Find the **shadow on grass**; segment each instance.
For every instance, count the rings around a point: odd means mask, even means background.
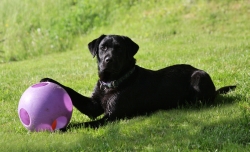
[[[236,96],[222,95],[218,95],[213,103],[202,103],[198,102],[194,104],[189,104],[180,106],[177,108],[172,108],[175,109],[191,109],[195,110],[200,109],[205,109],[221,105],[231,104],[238,100],[238,99],[242,99],[242,96],[238,95]],[[81,123],[71,123],[71,124],[66,127],[68,128],[61,129],[62,132],[66,132],[68,129],[75,128],[81,128],[85,126],[88,126],[86,127],[87,129],[89,125],[86,124],[89,122],[85,122]],[[156,112],[151,112],[153,113],[148,113],[144,115],[138,115],[141,116],[149,116],[155,113]],[[135,116],[131,118],[127,118],[127,119],[131,119],[136,117],[138,116]],[[106,124],[108,123],[104,123],[105,124],[101,126],[107,125]],[[169,110],[163,110],[167,112]],[[97,128],[99,128],[98,126]]]
[[[241,123],[241,116],[233,117],[234,113],[230,110],[225,112],[225,118],[216,120],[213,108],[217,106],[220,108],[235,103],[243,98],[239,95],[233,96],[226,95],[222,96],[218,96],[214,104],[206,105],[197,105],[193,107],[190,106],[177,109],[173,109],[168,111],[160,111],[148,116],[140,116],[133,119],[127,119],[109,123],[105,126],[103,126],[96,130],[97,131],[103,132],[97,135],[94,133],[85,134],[79,137],[79,143],[82,143],[82,147],[86,149],[98,151],[98,150],[105,151],[113,150],[118,151],[136,151],[155,150],[153,151],[171,150],[175,151],[180,150],[199,150],[203,151],[230,150],[238,150],[248,148],[250,147],[250,136],[249,127]],[[91,129],[92,131],[96,131]]]
[[[170,121],[159,121],[157,117],[154,116],[150,118],[141,117],[135,121],[133,121],[126,123],[118,123],[110,124],[102,129],[104,132],[97,136],[92,134],[84,134],[78,139],[84,149],[98,151],[143,151],[148,150],[161,151],[194,150],[209,151],[224,150],[228,151],[241,150],[239,149],[245,150],[250,143],[250,136],[249,129],[245,127],[240,125],[238,119],[235,119],[208,124],[204,123],[205,120],[201,121],[197,119],[195,120],[191,120],[186,124],[180,121],[188,118],[181,116],[177,116]],[[161,115],[169,118],[169,115],[165,115],[161,113],[156,114],[157,116]]]

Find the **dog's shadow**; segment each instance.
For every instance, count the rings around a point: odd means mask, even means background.
[[[213,103],[200,103],[198,100],[195,104],[191,104],[181,105],[178,107],[173,109],[191,109],[195,110],[200,109],[206,110],[205,109],[213,107],[226,105],[233,104],[245,98],[238,94],[233,95],[231,94],[227,94],[225,95],[218,95]],[[97,129],[100,127],[105,126],[105,125],[110,122],[107,122],[101,119],[99,120],[95,120],[88,122],[84,122],[80,123],[74,122],[71,123],[65,128],[60,129],[61,132],[67,132],[67,131],[72,129],[87,128]],[[138,116],[150,116],[155,113],[159,111],[160,110],[149,113],[141,114],[131,117],[127,117],[123,119],[131,119]],[[166,111],[167,113],[167,110],[163,110]],[[122,120],[121,118],[120,120]],[[118,119],[117,121],[119,121]]]
[[[182,108],[195,109],[193,110],[198,109],[204,109],[213,107],[226,105],[235,103],[243,99],[244,97],[238,94],[227,94],[223,95],[217,95],[217,96],[214,101],[215,102],[205,102],[201,103],[200,101],[195,102],[197,103],[192,104],[188,104],[180,106]]]

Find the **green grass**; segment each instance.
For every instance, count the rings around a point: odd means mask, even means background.
[[[76,29],[80,22],[64,22],[70,16],[75,17],[82,13],[75,13],[83,7],[81,1],[42,1],[31,3],[19,1],[13,1],[1,0],[0,5],[0,15],[6,12],[0,23],[1,27],[0,40],[5,39],[0,44],[0,53],[3,62],[0,66],[0,122],[1,130],[0,151],[250,151],[250,100],[250,83],[249,79],[250,55],[250,21],[250,3],[246,0],[239,1],[227,0],[215,1],[195,0],[191,1],[187,0],[154,1],[149,0],[141,1],[104,1],[94,8],[89,17],[97,11],[101,14],[106,10],[105,16],[99,17],[100,21],[93,21],[91,26],[83,26],[88,30]],[[203,69],[210,74],[217,88],[227,85],[236,84],[238,89],[228,94],[217,98],[217,104],[210,106],[199,106],[180,108],[167,111],[161,111],[149,116],[144,116],[126,120],[121,120],[98,129],[74,128],[65,133],[56,132],[52,133],[45,132],[33,133],[27,131],[20,122],[17,112],[18,102],[23,92],[31,85],[37,82],[44,77],[51,77],[73,88],[86,96],[90,96],[97,80],[96,61],[92,57],[87,48],[88,42],[102,34],[121,34],[129,36],[140,45],[140,49],[136,55],[138,65],[152,69],[158,69],[169,65],[181,63],[191,64],[198,68]],[[37,37],[36,42],[41,46],[32,49],[31,54],[27,53],[17,39],[23,40],[27,47],[31,48],[30,44],[32,37],[24,35],[30,24],[36,23],[41,22],[34,30],[33,35],[38,28],[51,30],[65,36],[63,40],[58,42],[59,47],[64,43],[70,44],[61,50],[50,48],[51,43],[57,42],[49,37]],[[71,122],[77,122],[90,121],[87,117],[74,109]],[[68,31],[60,30],[60,25],[66,23],[75,23]],[[50,21],[57,16],[58,24],[54,26],[45,21]],[[22,17],[19,23],[15,22],[18,14]],[[74,11],[69,11],[68,6],[74,7]],[[94,6],[99,1],[92,1]],[[80,34],[73,33],[80,30]],[[86,1],[86,6],[91,5]],[[26,17],[27,12],[32,12]],[[66,16],[63,12],[70,13]],[[11,23],[16,24],[13,28]],[[41,51],[36,51],[39,47]],[[17,60],[17,62],[7,62]],[[48,4],[40,4],[44,2]]]

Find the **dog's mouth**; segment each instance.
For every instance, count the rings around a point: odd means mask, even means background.
[[[102,67],[104,66],[100,67],[99,66],[98,72],[100,80],[106,82],[112,81],[118,78],[120,72],[119,69],[112,66],[113,67],[109,66]]]
[[[98,69],[99,79],[104,82],[108,82],[113,81],[118,79],[128,72],[132,67],[132,66],[122,64],[121,62],[113,62],[108,64],[104,63],[99,63]]]

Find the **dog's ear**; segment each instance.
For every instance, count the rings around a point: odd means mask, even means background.
[[[101,35],[99,38],[95,39],[88,44],[88,48],[93,57],[93,59],[96,55],[98,51],[98,47],[100,43],[102,40],[106,35]]]
[[[125,41],[126,45],[126,47],[128,54],[129,57],[133,57],[137,52],[139,48],[139,46],[133,41],[128,37],[124,36],[122,36]]]

